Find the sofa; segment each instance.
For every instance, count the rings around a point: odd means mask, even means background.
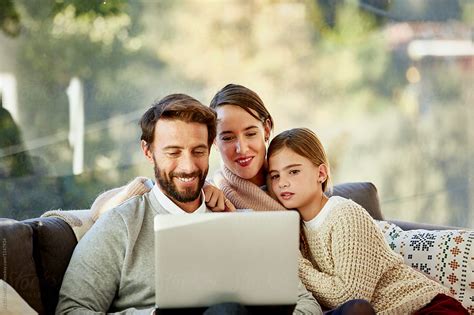
[[[2,257],[0,261],[1,279],[7,283],[39,314],[53,314],[58,301],[58,296],[64,274],[76,244],[93,223],[89,210],[73,210],[69,211],[49,211],[40,217],[21,221],[10,219],[0,219],[0,237],[2,241]],[[404,257],[405,262],[425,273],[434,279],[448,286],[452,293],[474,314],[474,259],[473,255],[474,231],[452,227],[397,221],[384,221],[376,188],[372,183],[364,182],[336,184],[331,194],[349,198],[363,206],[378,223],[390,246]],[[429,253],[434,248],[440,253]],[[447,248],[451,243],[455,244],[453,248]],[[422,252],[423,256],[416,252]]]

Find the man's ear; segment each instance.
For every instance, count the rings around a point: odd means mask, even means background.
[[[151,146],[145,140],[141,140],[140,144],[141,146],[141,148],[146,158],[150,163],[154,164],[153,154],[150,148]]]
[[[321,164],[318,168],[318,179],[317,179],[319,183],[323,183],[327,180],[328,176],[328,169],[326,165],[327,164]]]

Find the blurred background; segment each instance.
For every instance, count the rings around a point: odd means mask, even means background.
[[[123,185],[137,175],[153,177],[153,171],[140,152],[138,119],[154,100],[175,92],[190,94],[207,105],[219,89],[231,82],[245,85],[258,92],[276,121],[274,134],[292,127],[309,127],[319,135],[329,154],[334,184],[355,181],[371,181],[378,187],[383,214],[387,218],[470,227],[474,226],[474,0],[362,0],[242,1],[234,0],[184,1],[66,0],[0,0],[0,217],[20,219],[35,217],[50,209],[88,209],[96,196],[104,190]],[[213,148],[210,175],[220,165],[218,153]]]

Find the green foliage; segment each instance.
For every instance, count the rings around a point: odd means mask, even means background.
[[[61,12],[69,6],[73,6],[76,10],[75,11],[75,16],[78,17],[82,15],[92,15],[103,16],[116,15],[125,11],[126,11],[127,1],[123,0],[90,0],[86,1],[76,0],[56,0],[53,6],[53,15]]]
[[[0,28],[5,34],[9,36],[14,37],[18,35],[20,31],[20,17],[14,5],[13,0],[0,0]]]

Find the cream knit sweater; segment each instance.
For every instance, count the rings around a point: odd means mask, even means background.
[[[320,303],[331,308],[351,299],[360,298],[370,301],[378,314],[410,314],[426,305],[439,293],[448,294],[448,289],[429,279],[421,273],[404,264],[401,256],[393,252],[386,242],[381,232],[370,216],[362,207],[351,200],[340,197],[332,197],[326,205],[331,207],[330,211],[321,227],[314,230],[305,229],[309,248],[309,252],[303,251],[303,257],[300,257],[299,270],[300,277],[305,285],[313,294]]]

